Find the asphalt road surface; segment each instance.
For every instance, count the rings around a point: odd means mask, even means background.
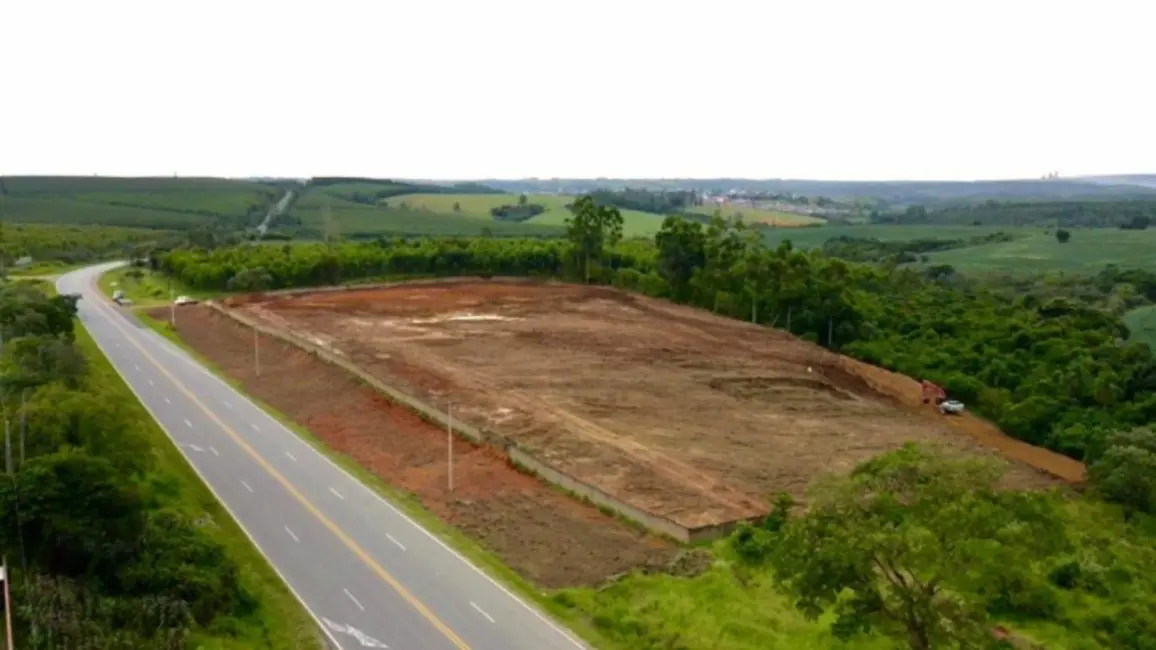
[[[109,302],[95,285],[97,277],[116,263],[85,268],[59,277],[56,288],[62,293],[80,293],[79,318],[119,373],[314,618],[337,649],[388,648],[399,650],[575,650],[585,647],[555,623],[490,578],[171,343]]]

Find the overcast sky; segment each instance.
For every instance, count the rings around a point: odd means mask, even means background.
[[[0,174],[350,175],[421,178],[544,177],[719,177],[858,179],[954,179],[1036,177],[1053,169],[1065,175],[1156,171],[1155,3],[1114,1],[954,0],[889,1],[753,0],[402,0],[301,2],[252,0],[53,1],[9,0],[0,14]]]

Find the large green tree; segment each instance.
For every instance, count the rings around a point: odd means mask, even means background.
[[[693,288],[691,283],[695,273],[704,266],[706,259],[706,239],[702,223],[675,217],[666,217],[656,237],[660,273],[670,286],[671,297],[679,301],[686,301],[690,299]]]
[[[566,218],[567,237],[572,245],[575,257],[582,265],[585,281],[589,282],[591,275],[591,264],[602,260],[607,247],[612,246],[622,238],[623,219],[618,209],[612,206],[598,205],[591,196],[584,196],[577,199],[571,207],[571,216]]]
[[[832,630],[844,639],[873,629],[903,640],[912,649],[985,647],[992,641],[982,595],[992,589],[993,583],[1008,583],[1065,545],[1064,530],[1049,498],[995,489],[1000,467],[972,458],[954,458],[909,445],[901,450],[875,458],[858,467],[849,477],[829,482],[817,490],[806,514],[783,525],[772,561],[776,575],[801,610],[812,618],[832,610],[836,616]]]
[[[1098,455],[1088,468],[1089,480],[1095,491],[1105,499],[1119,503],[1124,507],[1126,515],[1130,517],[1139,512],[1156,513],[1156,432],[1149,428],[1138,428],[1130,431],[1118,432],[1109,437],[1102,453]]]

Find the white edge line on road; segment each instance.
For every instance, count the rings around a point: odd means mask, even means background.
[[[184,419],[184,423],[188,426],[186,427],[192,428],[193,426],[189,419]]]
[[[286,451],[285,450],[285,455],[293,461],[296,462],[297,460],[290,452]]]
[[[227,408],[231,410],[233,409],[232,405],[227,401],[222,401],[223,405]]]
[[[337,490],[332,487],[328,487],[329,491],[337,497],[342,500],[344,500],[344,496],[341,495]]]
[[[501,592],[515,601],[558,634],[578,648],[587,650],[588,647],[558,625],[535,607],[503,585],[496,579],[451,547],[377,492],[355,477],[347,470],[339,465],[325,453],[293,431],[223,379],[207,369],[180,347],[157,334],[150,329],[160,343],[170,349],[171,353],[178,357],[225,389],[239,396],[276,426],[276,429],[286,432],[325,462],[341,473],[353,483],[370,494],[384,505],[458,560],[484,578]],[[320,621],[314,613],[310,610],[315,620]]]
[[[209,447],[209,448],[212,453],[216,456],[218,456],[220,455],[218,451],[212,446]]]
[[[406,547],[402,543],[397,540],[391,535],[388,533],[386,533],[386,537],[403,551],[406,551]]]
[[[487,613],[475,603],[472,601],[470,601],[471,606],[483,616],[487,619],[492,623],[495,623],[495,620]]]
[[[164,399],[166,403],[171,405],[171,399],[166,396]]]
[[[258,431],[260,431],[260,429],[257,424],[251,423],[250,422],[250,426],[253,430]]]
[[[348,589],[343,589],[344,593],[348,596],[361,611],[366,611],[364,606],[359,602],[357,598],[350,593]]]
[[[300,543],[300,540],[287,525],[284,528],[286,532],[290,535],[295,542]]]
[[[241,479],[241,484],[251,493],[255,492],[253,490],[246,481],[242,480]]]
[[[232,518],[249,541],[258,551],[272,570],[315,622],[324,635],[336,650],[345,650],[338,640],[276,566],[242,522],[206,479],[200,470],[191,461],[156,415],[97,341],[95,336],[88,332],[97,346],[124,383],[135,396],[141,405],[185,458],[186,462],[218,502]],[[101,307],[108,307],[103,301],[104,295],[95,284],[95,277],[88,285],[89,289],[97,293],[96,309],[106,320],[115,317],[125,318],[116,312],[105,312]],[[56,284],[57,289],[61,294],[60,285],[64,278],[75,273],[82,273],[84,269],[58,277]],[[122,265],[122,263],[103,270],[102,273]]]

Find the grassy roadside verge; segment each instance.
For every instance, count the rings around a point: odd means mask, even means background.
[[[568,601],[556,599],[551,593],[540,590],[507,566],[503,562],[472,539],[425,509],[416,497],[387,483],[352,459],[329,448],[311,432],[271,406],[254,397],[247,395],[239,383],[231,379],[217,367],[183,342],[169,323],[149,316],[144,309],[151,305],[138,303],[133,315],[142,323],[179,347],[204,367],[238,391],[339,466],[385,499],[451,548],[460,554],[519,597],[538,606],[588,644],[597,648],[613,648],[617,647],[600,634],[586,617],[578,615]],[[118,279],[117,270],[99,279],[98,285],[106,297],[110,296]],[[159,306],[168,301],[153,301],[151,307]],[[126,295],[133,296],[126,288]]]
[[[216,620],[212,629],[202,630],[190,640],[189,647],[206,650],[279,649],[318,649],[323,647],[316,624],[237,524],[210,491],[122,379],[82,325],[76,324],[76,345],[89,363],[91,380],[105,386],[114,397],[117,409],[127,412],[131,419],[141,422],[156,459],[157,471],[174,485],[182,498],[182,506],[191,516],[211,522],[211,536],[223,545],[240,570],[240,585],[254,605],[247,617]]]
[[[183,295],[198,298],[208,297],[213,294],[191,290],[159,273],[145,269],[128,266],[123,266],[102,274],[98,280],[98,286],[105,295],[110,297],[116,289],[122,290],[127,298],[131,299],[136,307],[152,307],[169,304],[172,297]]]

